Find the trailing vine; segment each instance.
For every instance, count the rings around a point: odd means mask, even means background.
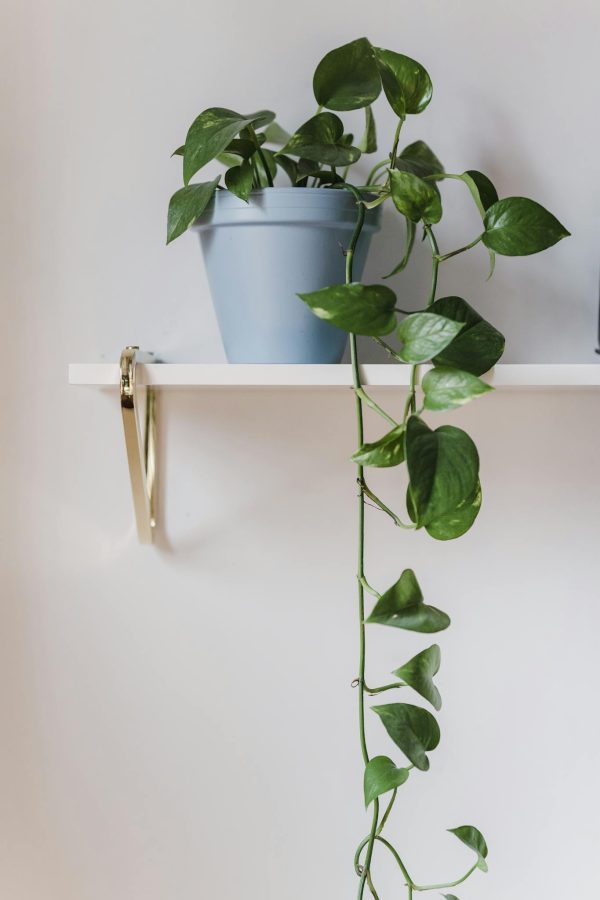
[[[400,789],[413,771],[429,769],[429,753],[437,747],[441,736],[435,716],[421,706],[398,702],[372,706],[391,738],[410,763],[399,766],[388,756],[370,756],[366,736],[366,698],[409,687],[439,711],[442,700],[433,679],[440,667],[441,651],[434,643],[394,671],[397,681],[372,688],[367,683],[365,669],[367,624],[381,624],[428,634],[442,631],[451,624],[447,614],[425,602],[414,571],[405,568],[396,582],[381,594],[372,587],[365,570],[365,506],[367,499],[387,514],[395,525],[407,529],[425,528],[436,540],[458,539],[472,526],[481,506],[478,450],[464,430],[446,424],[432,430],[421,417],[424,411],[449,411],[492,389],[480,377],[502,357],[505,338],[460,297],[436,298],[440,264],[482,243],[489,249],[491,275],[496,253],[521,256],[546,249],[569,232],[542,206],[523,197],[500,200],[490,180],[476,170],[450,176],[424,142],[415,142],[398,155],[399,138],[407,113],[419,113],[432,97],[429,76],[418,63],[387,51],[378,51],[363,39],[329,53],[317,69],[314,82],[317,99],[333,108],[349,108],[348,81],[351,77],[355,99],[368,93],[366,82],[357,83],[357,45],[375,60],[385,94],[399,118],[389,156],[375,165],[365,186],[340,185],[355,195],[358,211],[356,227],[346,252],[346,283],[299,295],[317,315],[349,332],[358,448],[354,454],[358,488],[358,553],[357,578],[359,627],[358,696],[359,735],[363,761],[365,804],[372,807],[370,832],[361,840],[354,858],[359,900],[367,889],[378,900],[373,874],[374,845],[379,844],[394,858],[410,899],[419,892],[452,890],[462,884],[477,870],[487,871],[488,846],[480,830],[471,824],[448,829],[475,854],[475,860],[461,876],[438,884],[421,884],[412,877],[398,850],[383,834]],[[367,209],[389,200],[406,220],[406,244],[403,258],[390,275],[403,270],[408,263],[419,223],[431,251],[431,280],[422,311],[408,313],[399,310],[395,293],[386,286],[353,282],[352,263]],[[371,336],[397,362],[410,365],[409,389],[402,418],[398,423],[365,392],[361,379],[356,334]],[[441,254],[433,227],[443,217],[438,181],[455,177],[465,182],[482,217],[482,232],[464,247]],[[408,468],[406,522],[368,487],[364,469],[404,465]],[[363,408],[365,403],[393,427],[372,443],[365,443]],[[401,341],[399,351],[382,339],[393,331]],[[419,368],[424,362],[432,365],[420,383]],[[370,615],[366,617],[366,594],[375,599]],[[390,795],[382,814],[380,798]],[[449,900],[458,900],[454,894],[443,894]]]
[[[364,766],[364,799],[371,812],[369,832],[359,843],[354,860],[359,900],[368,892],[379,900],[373,873],[374,848],[379,845],[394,859],[410,900],[417,893],[457,888],[476,871],[487,871],[488,846],[480,830],[470,824],[448,829],[476,855],[464,874],[440,884],[422,884],[414,879],[397,849],[384,835],[401,786],[416,772],[429,770],[429,755],[440,743],[440,730],[435,716],[424,707],[405,702],[377,703],[371,708],[406,761],[398,766],[389,756],[369,756],[366,717],[367,698],[408,687],[438,711],[442,701],[434,680],[442,661],[440,647],[433,643],[394,671],[394,682],[370,687],[365,672],[367,626],[378,624],[431,635],[449,627],[449,615],[426,602],[414,571],[406,568],[383,593],[374,588],[365,567],[365,504],[375,505],[403,530],[425,529],[435,540],[451,540],[466,534],[478,515],[482,498],[477,447],[466,432],[452,425],[430,428],[423,414],[455,409],[492,389],[481,377],[499,361],[504,349],[504,337],[460,296],[437,297],[439,269],[445,262],[482,244],[488,252],[492,277],[496,255],[521,256],[544,251],[569,234],[562,224],[540,204],[523,196],[500,199],[490,179],[475,169],[450,175],[428,145],[418,139],[399,151],[401,131],[408,117],[423,112],[432,98],[432,83],[427,71],[417,61],[359,39],[329,52],[318,65],[312,82],[318,111],[291,135],[280,128],[270,110],[246,115],[216,107],[204,110],[191,125],[184,144],[174,154],[183,157],[184,186],[171,197],[168,219],[168,242],[182,234],[204,210],[220,186],[220,176],[202,184],[189,182],[207,163],[216,159],[227,168],[224,187],[246,202],[254,189],[272,187],[281,169],[293,186],[348,190],[358,205],[356,225],[345,253],[345,282],[298,295],[316,315],[349,333],[356,416],[357,448],[353,455],[358,489],[357,571],[359,654],[357,675],[359,739]],[[353,281],[353,261],[366,216],[386,202],[403,218],[406,237],[401,259],[384,279],[401,273],[409,263],[419,225],[431,253],[431,277],[420,311],[408,312],[399,307],[395,292],[386,285]],[[406,402],[400,420],[381,407],[363,388],[356,336],[369,336],[396,362],[411,367]],[[466,245],[441,253],[434,230],[443,213],[440,185],[446,179],[459,179],[467,188],[481,217],[481,231]],[[389,155],[375,163],[364,183],[349,176],[361,156],[378,150],[372,105],[382,92],[397,118]],[[405,510],[399,514],[371,490],[365,470],[404,466],[408,477]],[[357,145],[335,112],[365,109],[365,132]],[[370,443],[365,440],[364,415],[366,405],[385,422],[387,431]],[[419,367],[429,365],[422,379]]]

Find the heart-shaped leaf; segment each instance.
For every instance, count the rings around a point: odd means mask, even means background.
[[[247,203],[248,198],[253,186],[253,171],[251,163],[245,158],[241,164],[230,168],[225,174],[225,185],[229,191]]]
[[[352,461],[361,466],[382,467],[390,467],[400,465],[404,460],[404,425],[399,425],[386,434],[376,442],[363,444],[352,456]]]
[[[425,181],[409,172],[395,170],[390,172],[391,195],[394,203],[399,212],[415,223],[422,220],[429,224],[434,224],[440,221],[442,214],[442,209],[440,195],[435,185]]]
[[[402,171],[411,173],[421,178],[437,175],[443,175],[444,171],[444,167],[440,160],[426,143],[422,140],[418,140],[404,148],[399,155],[396,160],[395,168]]]
[[[413,570],[405,569],[398,580],[378,600],[370,616],[366,619],[366,623],[387,625],[421,633],[435,633],[446,629],[450,624],[450,619],[448,615],[435,607],[425,604],[421,590]]]
[[[327,53],[317,66],[313,79],[313,91],[318,104],[323,107],[339,111],[345,111],[367,107],[377,99],[381,90],[381,80],[373,49],[368,39],[363,37],[346,44]]]
[[[360,283],[352,283],[327,287],[311,293],[297,295],[306,302],[317,316],[346,331],[369,336],[386,335],[394,329],[396,321],[394,310],[396,302],[396,296],[392,290],[382,285],[364,285]]]
[[[412,415],[407,422],[405,450],[410,480],[410,492],[416,518],[417,527],[425,526],[438,520],[473,496],[478,483],[479,459],[475,445],[467,433],[455,426],[445,425],[433,431],[418,416]]]
[[[452,829],[447,829],[468,847],[476,853],[478,858],[477,867],[484,872],[488,871],[486,860],[488,853],[488,848],[485,839],[479,830],[473,826],[462,826]]]
[[[395,789],[405,783],[409,776],[409,770],[405,768],[398,768],[391,759],[385,756],[377,756],[370,760],[365,769],[364,778],[364,788],[365,806],[368,807],[371,802],[379,796]]]
[[[343,123],[335,114],[328,112],[321,112],[310,119],[301,126],[282,149],[281,153],[293,156],[303,157],[310,160],[334,166],[346,166],[355,162],[361,156],[359,148],[350,146],[343,142]]]
[[[440,710],[442,705],[440,694],[432,679],[439,671],[441,660],[441,653],[439,645],[435,644],[416,655],[408,662],[392,673],[431,703],[436,710]]]
[[[278,146],[282,146],[290,139],[291,135],[274,120],[265,130],[264,133],[257,135],[258,138],[264,138],[265,142],[277,145]]]
[[[372,707],[373,711],[379,715],[390,737],[406,756],[419,770],[425,771],[429,769],[429,762],[426,752],[434,749],[438,746],[440,738],[440,731],[436,720],[433,715],[424,709],[410,704],[396,703]]]
[[[485,245],[498,254],[510,256],[523,256],[540,252],[552,246],[570,234],[562,224],[548,211],[535,201],[520,197],[511,197],[496,202],[487,209],[484,220],[485,230],[482,240]]]
[[[269,111],[262,111],[248,115],[243,115],[228,109],[215,107],[205,110],[195,119],[188,131],[184,148],[183,176],[186,186],[194,175],[206,164],[225,150],[230,142],[241,130],[249,125],[257,127],[267,124],[275,118],[275,114]]]
[[[445,297],[438,300],[430,307],[430,311],[458,322],[464,323],[464,327],[454,340],[440,353],[433,359],[436,365],[458,368],[476,375],[482,375],[495,365],[504,352],[505,338],[500,332],[487,322],[461,297]]]
[[[492,390],[492,387],[476,376],[468,372],[453,368],[440,366],[432,369],[426,373],[422,381],[422,387],[424,394],[424,403],[425,409],[433,411],[441,411],[453,409],[462,406],[474,398]]]
[[[432,359],[449,345],[463,327],[462,323],[453,321],[447,317],[428,312],[409,314],[399,325],[397,332],[403,346],[399,354],[406,363],[417,364]]]
[[[407,114],[416,114],[422,112],[431,100],[432,92],[432,85],[430,77],[424,67],[414,60],[398,53],[380,48],[375,48],[375,54],[385,94],[396,115],[402,118]]]
[[[171,198],[168,211],[167,244],[185,232],[189,227],[202,213],[212,199],[218,184],[220,176],[209,182],[189,185],[177,191]]]
[[[467,532],[473,524],[479,512],[482,501],[482,495],[481,486],[478,481],[474,494],[451,511],[446,513],[436,520],[431,522],[426,526],[426,530],[430,536],[437,540],[450,540],[458,538]]]

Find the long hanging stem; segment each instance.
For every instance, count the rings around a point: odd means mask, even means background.
[[[429,307],[434,303],[437,286],[439,266],[441,260],[439,256],[439,249],[436,238],[430,225],[425,225],[424,227],[432,252],[432,275],[430,291],[427,303],[427,307]]]
[[[358,683],[359,707],[359,730],[361,750],[365,766],[369,761],[365,728],[365,682],[366,648],[364,590],[363,582],[364,576],[365,506],[363,489],[359,489],[358,498],[358,565],[357,572],[359,627],[359,660]],[[350,334],[352,374],[355,397],[358,447],[364,443],[363,400],[360,394],[362,390],[358,360],[357,341],[355,334]],[[352,283],[354,252],[364,224],[365,209],[358,190],[347,186],[357,201],[358,210],[357,221],[345,256],[346,284]],[[369,873],[379,816],[379,803],[376,798],[373,803],[373,817],[364,866],[360,876],[358,891],[358,900],[362,900]],[[361,486],[363,481],[363,466],[357,465],[357,477]]]
[[[438,279],[440,261],[438,244],[432,229],[430,225],[426,224],[424,226],[425,233],[429,242],[432,254],[432,271],[430,288],[426,306],[430,308],[435,301]],[[418,381],[419,365],[412,365],[411,370],[410,387],[404,410],[403,422],[407,421],[409,414],[416,412],[416,390]]]

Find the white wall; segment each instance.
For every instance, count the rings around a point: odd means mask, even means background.
[[[165,202],[178,184],[177,163],[167,158],[195,114],[207,105],[284,108],[289,127],[311,115],[310,74],[324,50],[361,34],[424,61],[434,78],[436,100],[406,138],[426,137],[451,169],[478,167],[492,175],[502,194],[525,193],[545,203],[575,235],[538,259],[500,261],[493,281],[485,285],[485,256],[447,263],[441,290],[465,295],[508,332],[511,360],[593,361],[597,268],[597,14],[590,3],[388,3],[353,10],[343,3],[205,5],[184,0],[104,3],[20,0],[9,5],[3,32],[2,258],[4,340],[0,645],[0,897],[16,900],[156,900],[211,895],[222,900],[347,895],[355,889],[350,857],[367,824],[361,805],[354,694],[348,686],[355,673],[353,473],[345,461],[354,442],[351,397],[340,393],[171,393],[163,399],[163,528],[157,548],[140,548],[134,539],[117,404],[113,395],[66,386],[67,361],[114,360],[123,345],[134,341],[173,360],[220,360],[222,355],[197,248],[190,237],[164,248]],[[451,418],[472,431],[482,450],[486,503],[476,530],[450,546],[398,534],[377,513],[370,514],[369,572],[383,587],[406,565],[415,565],[429,599],[452,612],[455,627],[442,637],[443,744],[432,756],[432,772],[407,784],[392,828],[419,878],[434,880],[461,870],[468,857],[443,829],[473,820],[489,837],[491,873],[460,892],[461,898],[593,897],[598,802],[595,634],[600,623],[596,569],[600,401],[594,393],[498,394]],[[379,679],[423,646],[421,638],[373,630],[373,677]],[[471,235],[474,223],[454,184],[446,192],[458,202],[456,229],[441,232],[445,247]],[[389,240],[376,247],[369,269],[376,278],[398,252]],[[398,896],[399,878],[382,858],[381,897]],[[397,289],[417,306],[422,264]],[[390,748],[374,722],[374,748]]]

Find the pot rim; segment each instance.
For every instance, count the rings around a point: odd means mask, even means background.
[[[247,203],[227,190],[217,190],[208,207],[192,226],[196,230],[201,231],[224,225],[312,224],[317,227],[339,225],[345,227],[354,226],[356,219],[356,200],[349,192],[341,189],[284,187],[273,186],[252,190]],[[364,229],[370,232],[380,229],[381,207],[367,211]]]

